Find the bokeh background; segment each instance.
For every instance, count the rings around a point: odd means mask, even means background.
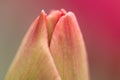
[[[120,1],[118,0],[0,0],[0,80],[3,80],[8,69],[15,55],[20,44],[22,39],[33,20],[39,15],[42,9],[43,9],[48,13],[50,10],[55,9],[59,9],[63,8],[67,10],[68,11],[72,11],[76,14],[80,27],[81,30],[83,34],[88,54],[89,66],[91,80],[120,80]]]

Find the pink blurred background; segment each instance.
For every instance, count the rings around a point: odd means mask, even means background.
[[[55,9],[59,9],[63,8],[67,10],[68,11],[73,11],[76,15],[82,32],[84,37],[88,54],[89,65],[90,73],[91,80],[120,80],[120,1],[118,0],[68,0],[18,0],[0,0],[0,80],[4,80],[3,79],[14,57],[22,39],[33,20],[39,15],[42,9],[43,9],[48,13],[50,10]]]

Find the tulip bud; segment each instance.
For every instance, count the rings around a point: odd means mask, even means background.
[[[41,14],[40,15],[33,23],[26,34],[23,40],[16,56],[6,76],[5,80],[89,80],[88,69],[88,65],[86,51],[84,41],[75,16],[73,12],[67,12],[63,9],[59,10],[61,11],[53,11],[48,15],[42,10]]]

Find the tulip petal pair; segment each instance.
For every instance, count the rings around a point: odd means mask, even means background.
[[[73,12],[67,12],[63,9],[59,11],[52,11],[48,16],[43,10],[41,13],[39,17],[37,17],[29,29],[24,38],[16,56],[6,76],[5,80],[89,80],[88,70],[87,57],[84,43],[82,35],[80,29],[79,31],[79,26],[77,22],[76,18]]]

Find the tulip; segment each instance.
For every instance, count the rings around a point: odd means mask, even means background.
[[[42,10],[40,14],[41,15],[37,17],[27,32],[23,40],[15,58],[12,63],[12,64],[9,69],[5,78],[5,80],[89,80],[88,64],[87,59],[86,51],[83,39],[82,34],[80,30],[75,16],[73,12],[66,12],[65,10],[61,9],[62,10],[58,10],[50,11],[52,12],[48,15]]]

